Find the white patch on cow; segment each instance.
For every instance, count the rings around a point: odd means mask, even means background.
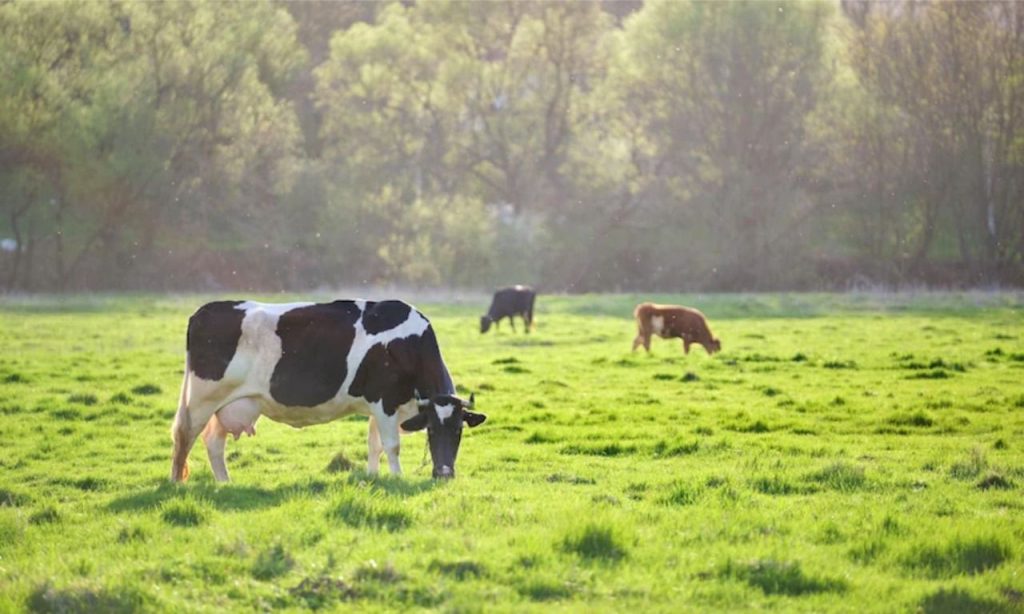
[[[311,302],[279,303],[264,303],[253,301],[245,301],[234,308],[248,312],[254,310],[258,310],[272,315],[278,317],[291,310],[303,307],[307,307],[316,304]]]
[[[451,416],[455,409],[454,405],[435,405],[435,409],[439,419],[442,424]]]
[[[362,316],[355,325],[355,335],[352,346],[347,358],[347,376],[340,389],[342,394],[347,393],[359,367],[370,348],[377,344],[382,344],[386,347],[393,340],[422,335],[430,323],[417,311],[413,308],[405,321],[393,328],[372,335],[367,333],[363,325]],[[366,305],[363,300],[361,308]]]
[[[654,334],[661,335],[664,328],[664,317],[659,315],[651,316],[651,329]]]

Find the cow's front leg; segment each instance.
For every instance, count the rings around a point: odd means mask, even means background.
[[[401,475],[401,468],[399,459],[400,443],[399,436],[399,415],[397,412],[390,416],[384,415],[383,419],[378,420],[378,428],[381,445],[387,456],[390,471],[392,475]]]
[[[516,328],[514,322],[514,316],[511,315],[509,316],[510,326],[514,334],[516,332]]]
[[[368,450],[367,473],[374,475],[379,474],[380,457],[384,449],[376,420],[372,415],[369,420],[368,445]]]
[[[690,339],[684,337],[683,339],[684,351],[685,354],[689,354],[691,342]]]

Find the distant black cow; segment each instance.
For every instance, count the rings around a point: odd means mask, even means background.
[[[527,286],[517,285],[496,291],[487,314],[481,317],[480,324],[481,333],[486,333],[493,322],[496,327],[502,318],[508,317],[511,327],[515,331],[513,316],[517,315],[523,318],[527,334],[533,326],[533,310],[536,294],[534,290]]]

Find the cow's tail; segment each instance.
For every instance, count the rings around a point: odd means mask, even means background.
[[[188,405],[190,390],[190,364],[189,355],[186,350],[183,380],[179,400],[179,404],[171,430],[173,445],[171,476],[171,480],[176,482],[185,481],[190,473],[187,460],[190,444],[188,435],[191,428],[191,420]]]

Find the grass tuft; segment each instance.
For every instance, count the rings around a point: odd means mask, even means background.
[[[983,450],[979,447],[974,447],[967,458],[952,465],[949,472],[951,477],[961,480],[971,480],[976,478],[989,466]]]
[[[273,546],[259,553],[251,568],[251,573],[254,578],[258,580],[269,580],[285,574],[293,568],[295,564],[294,560],[281,543],[275,543]]]
[[[342,492],[328,513],[329,517],[338,519],[353,527],[370,527],[393,532],[407,528],[413,524],[413,519],[410,513],[399,504],[379,493],[369,492],[356,492],[353,488]]]
[[[308,609],[317,610],[330,607],[339,601],[347,601],[355,598],[359,595],[356,590],[341,579],[327,576],[305,577],[299,584],[289,590],[289,595],[302,601]]]
[[[867,481],[863,467],[852,465],[841,461],[832,464],[817,472],[812,473],[808,477],[811,481],[841,492],[850,492],[864,487]]]
[[[120,392],[113,395],[110,399],[110,403],[123,405],[127,405],[133,402],[132,396],[124,392]]]
[[[523,441],[528,444],[533,444],[554,443],[560,440],[559,439],[548,434],[539,431],[535,431]]]
[[[666,505],[684,506],[696,503],[699,498],[701,493],[701,489],[682,482],[673,484],[668,493],[659,501]]]
[[[857,363],[852,360],[845,361],[837,360],[830,360],[824,362],[822,366],[827,369],[857,369]]]
[[[720,570],[720,576],[737,579],[762,590],[766,595],[785,595],[796,596],[810,593],[829,592],[843,592],[846,588],[846,583],[839,579],[811,577],[803,572],[799,563],[795,561],[781,561],[774,559],[760,559],[744,563],[727,562]]]
[[[466,579],[482,577],[486,575],[486,568],[481,564],[471,560],[462,560],[449,562],[439,561],[435,559],[431,561],[428,567],[429,571],[438,573],[449,576],[461,581]]]
[[[170,525],[188,527],[197,526],[205,522],[208,516],[208,512],[205,506],[191,497],[180,499],[172,499],[164,503],[161,507],[161,516],[162,520]]]
[[[611,443],[609,444],[595,444],[591,445],[573,444],[564,447],[561,451],[562,454],[571,455],[583,455],[611,457],[635,453],[637,450],[636,446],[624,446],[617,443]]]
[[[329,473],[338,473],[351,471],[354,468],[354,464],[345,456],[343,452],[338,452],[331,460],[325,469]]]
[[[784,495],[797,494],[805,491],[795,484],[784,478],[778,475],[768,477],[764,477],[756,478],[750,482],[751,487],[758,492],[769,495]]]
[[[653,448],[654,457],[664,458],[688,455],[696,453],[700,448],[700,440],[695,440],[689,443],[671,444],[661,439]]]
[[[928,414],[920,410],[911,414],[898,415],[892,417],[887,421],[891,424],[898,426],[905,426],[920,427],[924,428],[933,426],[935,422]]]
[[[567,599],[572,596],[574,592],[571,586],[564,582],[548,578],[534,577],[528,579],[517,584],[517,590],[521,595],[533,601],[537,601],[541,602]]]
[[[28,504],[32,501],[29,496],[13,491],[2,488],[0,488],[0,507],[20,507]]]
[[[76,403],[88,406],[94,405],[98,402],[98,398],[96,395],[88,393],[77,393],[77,394],[68,395],[67,402],[72,403]]]
[[[924,572],[928,577],[937,578],[952,577],[961,574],[976,575],[997,567],[1012,557],[1012,551],[1009,545],[995,537],[986,536],[965,539],[958,537],[943,545],[926,544],[914,546],[902,557],[901,562],[904,568]]]
[[[989,472],[985,477],[981,479],[977,485],[977,488],[984,490],[995,489],[1004,490],[1013,489],[1013,484],[1011,481],[1000,474],[995,472]]]
[[[147,383],[135,387],[131,389],[132,394],[143,396],[156,395],[161,393],[162,391],[160,387],[156,385]]]
[[[616,563],[627,557],[628,551],[623,543],[623,539],[612,526],[589,523],[581,528],[572,532],[562,540],[561,547],[563,551],[577,555],[585,560],[595,562]]]
[[[113,614],[138,612],[150,610],[153,605],[150,597],[135,587],[127,587],[114,589],[90,587],[72,587],[57,589],[47,582],[33,589],[25,602],[29,612],[44,613],[104,612]]]
[[[30,515],[28,521],[31,524],[35,525],[54,524],[61,521],[61,516],[59,512],[55,507],[48,505],[38,510]]]
[[[923,614],[998,614],[1011,611],[1003,604],[994,600],[976,597],[969,592],[959,588],[947,589],[941,587],[938,591],[926,597],[920,602],[919,611]]]

